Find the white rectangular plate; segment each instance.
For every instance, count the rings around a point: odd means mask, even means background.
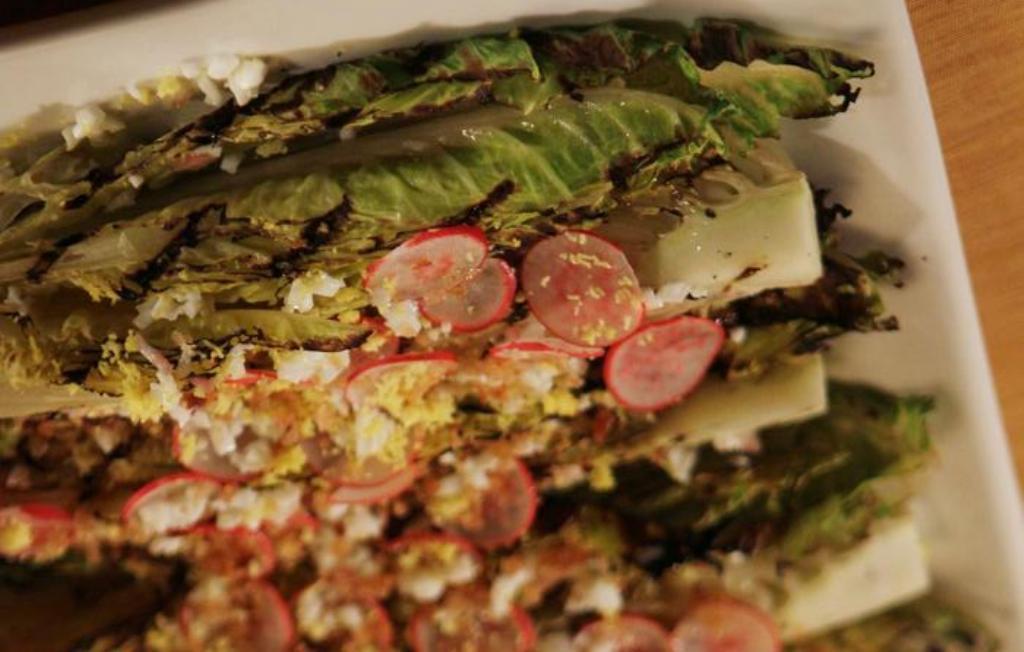
[[[343,3],[332,0],[209,0],[163,4],[158,8],[121,15],[105,10],[106,20],[84,21],[74,29],[0,31],[0,80],[6,93],[0,107],[0,126],[10,124],[44,106],[73,105],[106,96],[134,80],[154,77],[189,57],[219,53],[282,53],[346,42],[346,54],[357,55],[376,48],[522,24],[592,21],[621,14],[688,20],[701,15],[749,18],[790,34],[819,39],[875,60],[878,71],[851,112],[836,119],[787,125],[784,143],[814,183],[835,189],[834,197],[856,210],[849,244],[876,242],[901,255],[910,264],[907,288],[889,293],[889,307],[899,316],[903,329],[895,334],[846,337],[831,357],[829,370],[842,377],[869,381],[893,390],[927,392],[936,395],[939,407],[933,422],[941,458],[927,485],[919,516],[939,588],[991,623],[1003,637],[1007,650],[1024,650],[1024,534],[1019,499],[990,376],[927,93],[908,16],[902,2],[888,0],[657,0],[652,5],[636,0],[536,0],[472,2],[461,0],[385,0]]]

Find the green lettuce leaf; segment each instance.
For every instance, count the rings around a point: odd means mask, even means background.
[[[609,499],[617,511],[635,518],[657,522],[692,549],[749,549],[777,543],[785,559],[796,563],[815,551],[844,549],[865,537],[873,519],[900,509],[907,493],[901,489],[907,477],[927,460],[931,446],[924,421],[932,401],[918,396],[899,397],[867,386],[833,383],[829,392],[830,409],[827,415],[800,423],[761,431],[759,451],[748,453],[722,453],[708,447],[701,449],[690,484],[678,484],[647,462],[617,468],[617,490]]]
[[[955,607],[935,597],[929,596],[819,637],[787,646],[787,652],[874,652],[883,650],[897,652],[995,652],[1001,648],[994,636],[978,622]]]

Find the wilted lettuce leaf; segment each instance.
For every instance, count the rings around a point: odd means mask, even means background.
[[[826,415],[801,423],[769,429],[760,433],[761,450],[751,453],[721,453],[707,446],[701,449],[690,483],[678,484],[649,464],[635,464],[617,469],[618,489],[611,499],[618,512],[661,524],[687,545],[702,549],[754,549],[770,543],[778,545],[785,558],[795,561],[821,549],[841,549],[859,541],[866,534],[873,519],[899,509],[906,495],[899,489],[903,478],[926,460],[931,446],[924,421],[932,401],[918,396],[899,397],[864,385],[832,383],[829,390],[830,409]]]
[[[744,326],[747,336],[740,342],[728,342],[724,352],[727,373],[734,377],[759,373],[777,357],[803,354],[822,349],[830,339],[850,331],[867,332],[899,328],[895,317],[885,316],[883,303],[871,275],[851,258],[833,250],[824,257],[824,276],[812,285],[798,288],[770,290],[733,302],[716,312],[715,316],[728,326]]]
[[[557,28],[527,32],[522,36],[479,36],[453,42],[379,54],[289,78],[242,109],[230,103],[195,122],[128,153],[118,165],[92,174],[87,185],[65,206],[66,193],[55,193],[63,198],[1,233],[0,242],[6,249],[29,240],[47,241],[103,223],[99,214],[111,201],[127,202],[137,194],[136,185],[161,187],[174,177],[193,174],[217,163],[220,155],[209,148],[222,145],[236,152],[256,149],[261,156],[287,152],[286,143],[344,128],[352,135],[366,128],[378,129],[393,122],[427,118],[473,105],[497,102],[528,111],[559,95],[573,94],[577,89],[619,85],[671,95],[703,106],[715,115],[718,127],[729,127],[746,140],[776,134],[779,116],[804,117],[834,113],[833,95],[845,87],[845,79],[866,74],[864,67],[849,71],[834,62],[847,60],[830,50],[789,46],[770,57],[772,62],[739,59],[712,70],[701,70],[682,41],[617,25],[602,25],[583,28]],[[769,41],[758,31],[754,43]],[[792,65],[793,60],[817,65]],[[46,200],[50,190],[41,189]]]
[[[787,652],[958,652],[995,652],[1001,647],[993,635],[979,623],[958,609],[934,597],[927,597],[816,638],[788,646]]]

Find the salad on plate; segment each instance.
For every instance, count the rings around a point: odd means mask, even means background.
[[[25,649],[108,650],[689,652],[978,651],[997,649],[987,632],[931,591],[925,548],[909,512],[917,478],[934,456],[926,425],[931,399],[828,379],[826,350],[836,337],[897,329],[878,288],[900,282],[902,262],[882,252],[843,249],[843,223],[851,214],[791,162],[779,137],[782,120],[827,119],[849,110],[874,69],[870,61],[739,22],[705,18],[691,25],[642,21],[518,30],[392,50],[299,72],[277,60],[229,55],[187,62],[175,75],[133,85],[125,96],[79,110],[61,138],[8,133],[0,169],[0,415],[0,610],[10,625],[0,642]]]

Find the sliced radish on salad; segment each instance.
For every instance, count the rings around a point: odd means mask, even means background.
[[[376,396],[396,391],[406,392],[425,391],[439,382],[455,369],[457,363],[454,353],[446,351],[435,351],[402,354],[391,356],[374,361],[356,370],[350,378],[346,390],[346,396],[351,404],[357,407],[369,401],[373,401]]]
[[[449,586],[464,585],[475,580],[482,568],[482,561],[478,552],[467,539],[448,533],[418,532],[405,535],[389,544],[388,550],[393,554],[397,589],[400,593],[422,603],[432,603],[438,600]]]
[[[302,445],[308,463],[320,476],[334,487],[330,497],[331,502],[359,504],[373,504],[383,502],[404,492],[420,476],[421,468],[412,461],[394,463],[373,455],[356,462],[343,452],[329,452],[331,445],[325,435],[305,440]]]
[[[605,360],[603,372],[606,385],[617,400],[626,408],[636,410],[658,410],[676,403],[690,392],[700,383],[724,343],[724,330],[717,322],[703,318],[683,316],[646,324],[610,350]]]
[[[247,480],[258,474],[241,470],[229,455],[222,455],[216,452],[208,429],[188,426],[184,429],[176,425],[172,432],[172,454],[181,465],[190,470],[216,480],[230,482]],[[255,438],[245,429],[235,441],[236,450],[243,450],[248,445],[253,443]]]
[[[414,236],[370,265],[366,270],[365,286],[375,301],[393,302],[424,297],[456,287],[476,275],[487,256],[488,246],[486,236],[481,229],[471,226],[456,226],[426,230]]]
[[[213,515],[213,501],[221,489],[221,483],[199,473],[184,472],[165,476],[140,487],[124,504],[121,514],[126,524],[136,526],[150,534],[179,531],[196,525]]]
[[[644,312],[643,296],[636,276],[623,252],[606,240],[586,231],[568,231],[539,242],[528,251],[522,265],[521,282],[531,313],[555,335],[574,344],[593,347],[607,346],[627,336],[640,325]]]
[[[505,618],[493,618],[483,605],[487,605],[489,598],[484,592],[466,591],[448,595],[439,606],[425,606],[412,617],[407,630],[407,641],[415,652],[447,652],[458,650],[517,652],[527,652],[533,649],[536,643],[536,632],[528,613],[515,606]]]
[[[484,455],[463,462],[462,467],[455,474],[443,478],[427,487],[427,510],[438,526],[465,537],[478,546],[489,549],[512,544],[527,533],[533,522],[538,504],[537,490],[532,476],[521,459]]]
[[[277,379],[277,374],[274,370],[254,369],[252,370],[247,370],[240,376],[225,379],[225,384],[229,386],[240,387],[248,387],[259,383],[272,381]]]
[[[686,611],[671,635],[671,652],[781,652],[782,644],[778,627],[769,615],[752,605],[727,596],[715,596],[702,599]]]
[[[665,629],[655,621],[643,616],[626,614],[593,622],[583,627],[573,639],[572,648],[574,652],[590,652],[594,650],[600,650],[608,652],[670,652],[669,636]],[[694,652],[702,649],[703,648],[694,648]]]
[[[211,578],[195,587],[185,599],[178,618],[184,635],[192,648],[199,650],[244,650],[254,652],[284,652],[291,649],[295,638],[295,628],[289,607],[274,586],[262,580],[234,582],[220,578]]]
[[[424,316],[435,324],[450,323],[454,331],[465,333],[479,331],[507,317],[511,310],[516,288],[515,272],[501,259],[489,258],[484,263],[476,275],[462,284],[438,293],[426,296],[421,301],[421,310]]]
[[[24,504],[0,508],[0,557],[30,561],[45,561],[54,559],[64,553],[71,544],[74,536],[74,526],[71,514],[61,507],[45,503],[26,503]]]
[[[510,326],[504,341],[494,346],[490,351],[491,356],[504,359],[525,359],[547,355],[566,356],[587,359],[600,357],[604,353],[604,349],[600,347],[581,346],[567,341],[554,335],[535,318],[531,316]]]
[[[184,533],[191,538],[193,554],[201,568],[217,575],[225,576],[238,573],[251,578],[260,578],[269,575],[276,566],[276,554],[270,538],[262,532],[243,528],[221,529],[212,525],[204,524],[189,529]]]
[[[354,371],[374,361],[397,354],[400,348],[400,339],[387,325],[384,320],[377,318],[363,318],[360,322],[370,328],[372,332],[366,341],[359,347],[350,351],[349,375]]]
[[[331,650],[392,650],[394,635],[392,625],[387,612],[374,600],[354,596],[351,586],[337,578],[324,578],[316,581],[300,591],[294,601],[294,608],[298,630],[302,637],[318,644],[328,644]]]

